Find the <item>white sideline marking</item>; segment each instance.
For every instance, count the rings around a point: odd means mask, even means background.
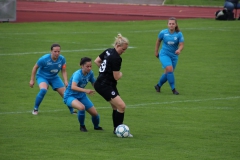
[[[47,52],[25,52],[21,53],[14,53],[4,54],[0,54],[0,56],[7,56],[22,55],[37,54],[47,54]],[[61,53],[67,52],[71,52],[69,53],[74,52],[81,52],[88,51],[103,50],[103,51],[108,48],[98,48],[96,49],[87,49],[73,50],[62,50]],[[128,48],[133,49],[131,48],[135,48],[137,47],[133,47],[129,46]]]
[[[140,106],[148,106],[148,109],[150,105],[168,104],[180,103],[197,102],[214,101],[220,100],[224,100],[239,99],[240,97],[240,96],[236,96],[236,97],[217,98],[208,99],[190,100],[177,101],[163,102],[146,103],[131,105],[127,105],[127,108],[143,108]],[[158,108],[171,109],[205,109],[213,109],[222,110],[231,109],[233,108],[225,107],[183,107],[185,108],[171,107],[167,106],[167,107],[158,106]],[[15,112],[4,112],[0,113],[0,115],[17,114],[31,113],[33,111],[17,111]],[[39,111],[42,113],[53,112],[68,111],[68,110],[67,106],[66,109],[53,110],[45,111]],[[109,106],[107,107],[95,107],[98,109],[108,109],[111,107]],[[156,107],[152,107],[150,108],[155,108]]]
[[[80,34],[98,34],[113,33],[117,33],[115,32],[50,32],[52,33],[46,32],[24,32],[20,33],[16,32],[7,32],[3,33],[0,33],[3,35],[0,38],[1,39],[3,39],[8,38],[3,36],[8,35],[37,35],[39,34],[44,35],[48,35],[53,34],[51,35],[58,34],[56,35],[64,34],[62,35],[71,34],[75,34],[73,35]],[[236,32],[240,32],[240,31],[236,29],[238,29],[238,27],[223,27],[219,28],[213,27],[200,27],[196,28],[181,28],[181,30],[202,30],[213,31],[217,31],[217,30],[229,32],[230,30],[228,29],[232,29],[236,31]],[[160,29],[158,30],[134,30],[126,31],[126,33],[142,33],[155,32],[157,33],[161,31]],[[15,36],[14,40],[16,38]]]

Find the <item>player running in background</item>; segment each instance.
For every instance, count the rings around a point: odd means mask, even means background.
[[[115,134],[115,130],[117,126],[123,123],[124,119],[124,114],[126,106],[124,102],[121,98],[117,88],[117,82],[122,76],[122,72],[120,72],[122,60],[121,55],[127,50],[129,42],[127,38],[124,37],[120,34],[118,34],[113,45],[115,47],[107,49],[98,56],[94,61],[99,68],[99,75],[95,83],[94,87],[97,92],[107,101],[111,104],[113,110],[112,114],[112,118],[114,127],[114,129],[113,133]],[[133,137],[130,133],[128,137]]]
[[[87,96],[86,94],[87,94],[91,95],[95,93],[95,91],[90,89],[85,89],[85,86],[88,84],[89,80],[93,86],[95,81],[93,71],[91,70],[92,66],[91,59],[87,57],[83,57],[85,58],[81,58],[80,63],[81,69],[75,71],[70,79],[69,83],[66,90],[64,94],[64,103],[68,106],[78,109],[78,120],[80,124],[80,131],[84,132],[88,132],[87,131],[84,121],[85,123],[85,109],[92,117],[92,121],[95,130],[104,130],[99,125],[99,115],[95,108],[93,104]]]
[[[182,32],[180,32],[177,22],[176,18],[172,17],[168,19],[168,29],[165,29],[159,32],[155,47],[155,55],[160,61],[165,71],[160,78],[158,84],[154,87],[157,92],[160,92],[160,90],[163,84],[164,84],[167,80],[169,84],[174,95],[178,95],[179,93],[175,88],[175,80],[174,73],[173,73],[176,67],[178,60],[178,58],[184,46],[184,38]],[[161,42],[163,42],[161,49],[159,53],[159,49]]]
[[[34,115],[38,115],[39,107],[43,99],[47,92],[49,85],[51,86],[53,90],[58,92],[62,98],[65,90],[65,86],[67,86],[68,85],[66,68],[66,61],[64,57],[65,56],[60,55],[60,45],[58,44],[52,44],[51,48],[51,52],[50,54],[46,54],[39,58],[39,59],[32,69],[31,78],[29,84],[32,89],[33,87],[35,82],[34,80],[36,75],[36,79],[40,90],[36,97],[35,102],[35,104],[32,113]],[[61,71],[63,79],[64,79],[64,83],[58,75],[59,71]],[[71,107],[70,112],[74,112],[72,108]]]

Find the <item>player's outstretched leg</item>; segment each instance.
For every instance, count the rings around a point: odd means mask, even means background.
[[[80,124],[80,131],[84,132],[88,132],[87,131],[85,124],[85,110],[79,110],[78,113],[78,120]]]
[[[33,115],[38,115],[38,113],[39,107],[43,99],[47,92],[47,90],[45,89],[40,89],[39,93],[37,95],[35,100],[35,104],[34,108],[32,112]]]

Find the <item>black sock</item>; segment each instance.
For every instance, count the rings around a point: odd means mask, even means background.
[[[121,124],[123,124],[124,118],[124,113],[121,113],[117,111],[115,115],[115,123],[116,127]]]

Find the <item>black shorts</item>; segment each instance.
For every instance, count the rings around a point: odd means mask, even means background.
[[[97,92],[107,101],[109,101],[119,95],[119,93],[116,87],[116,85],[109,85],[101,83],[100,84],[97,80],[94,84],[94,87]]]

